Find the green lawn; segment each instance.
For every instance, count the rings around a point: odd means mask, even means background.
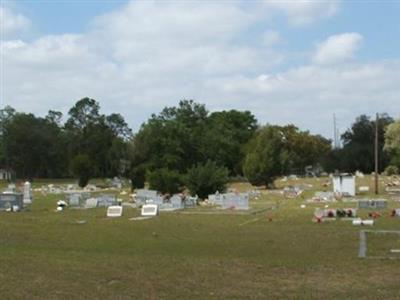
[[[313,184],[313,188],[297,199],[285,199],[277,194],[264,191],[260,200],[252,202],[253,212],[265,208],[274,208],[258,214],[237,214],[233,212],[221,214],[198,214],[162,213],[159,217],[142,221],[129,221],[131,217],[139,215],[139,210],[125,209],[123,218],[105,219],[105,209],[54,211],[56,201],[63,196],[35,194],[35,201],[30,210],[19,213],[0,212],[0,299],[400,299],[400,260],[358,259],[359,230],[364,228],[352,226],[350,222],[339,221],[316,224],[311,221],[315,207],[323,207],[324,204],[308,204],[304,210],[299,205],[317,190],[322,190],[322,180],[309,179],[293,182],[277,182],[278,185],[305,182]],[[366,229],[400,230],[400,218],[389,218],[386,210],[385,217],[378,219],[375,226]],[[355,207],[352,203],[336,203],[334,207]],[[233,184],[239,190],[247,190],[248,184]],[[373,184],[371,177],[367,177],[359,184]],[[195,208],[195,212],[209,212],[211,208]],[[400,207],[400,203],[390,200],[390,207]],[[360,211],[361,216],[366,217],[368,211]],[[86,220],[86,224],[76,224],[80,220]]]

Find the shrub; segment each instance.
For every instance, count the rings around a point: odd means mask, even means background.
[[[149,183],[151,189],[154,189],[163,193],[175,194],[183,190],[182,178],[181,174],[176,171],[165,168],[161,168],[153,171],[149,171],[146,176]]]
[[[386,166],[385,173],[387,176],[390,176],[399,174],[399,169],[398,167],[393,165],[389,165],[387,168]]]
[[[92,163],[88,155],[84,154],[78,154],[72,159],[70,164],[70,168],[73,174],[78,177],[78,185],[81,187],[85,187],[88,183],[92,174]]]
[[[208,195],[216,192],[217,191],[221,192],[225,191],[226,185],[228,181],[228,177],[229,173],[228,169],[223,167],[219,167],[214,161],[208,161],[204,164],[199,164],[189,169],[187,174],[185,180],[186,185],[190,192],[193,196],[197,194],[200,198],[204,199],[208,197]]]

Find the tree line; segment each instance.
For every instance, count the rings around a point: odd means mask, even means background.
[[[20,179],[78,177],[80,185],[85,186],[90,178],[121,176],[131,178],[133,188],[143,187],[146,181],[152,187],[164,192],[175,193],[186,187],[194,193],[203,195],[223,188],[229,177],[245,178],[255,185],[270,185],[278,175],[302,174],[309,168],[328,171],[354,172],[358,170],[368,173],[374,171],[374,143],[375,121],[364,115],[359,116],[352,125],[341,137],[343,147],[333,150],[331,140],[300,129],[293,125],[279,126],[269,124],[261,126],[251,112],[234,110],[209,112],[205,105],[191,100],[182,100],[176,107],[166,107],[158,114],[153,114],[134,135],[122,116],[116,113],[105,115],[101,113],[99,103],[93,99],[85,98],[80,100],[69,110],[65,122],[61,112],[51,111],[44,117],[38,117],[30,113],[19,112],[8,106],[0,111],[0,167],[14,170]],[[391,170],[396,173],[400,164],[400,121],[394,121],[388,114],[381,114],[378,125],[380,172],[390,165]]]

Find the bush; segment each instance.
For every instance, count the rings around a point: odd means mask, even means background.
[[[130,174],[131,185],[132,191],[137,188],[144,188],[145,184],[145,169],[142,167],[136,167],[131,170],[129,176]]]
[[[393,165],[389,165],[387,168],[386,166],[385,173],[387,176],[390,176],[399,174],[399,169],[398,167]]]
[[[229,173],[228,169],[223,167],[219,167],[214,161],[209,161],[205,164],[199,164],[189,169],[185,179],[186,186],[190,191],[191,195],[198,195],[202,199],[207,198],[209,194],[215,193],[217,191],[221,192],[225,191],[226,185],[228,181],[228,177]]]
[[[161,168],[163,169],[159,169],[152,171],[147,172],[147,181],[149,182],[150,188],[165,193],[174,194],[182,191],[183,189],[182,178],[181,174],[176,171],[165,168]]]
[[[88,155],[82,154],[78,154],[71,160],[70,167],[73,174],[78,177],[78,185],[81,187],[85,187],[88,183],[92,174],[92,163]]]

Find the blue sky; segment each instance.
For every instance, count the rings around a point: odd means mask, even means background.
[[[76,100],[88,96],[99,101],[105,113],[120,112],[135,130],[154,112],[159,112],[165,105],[176,105],[181,98],[192,98],[207,105],[210,110],[237,109],[253,111],[261,123],[294,124],[332,138],[332,114],[336,113],[343,132],[360,113],[372,115],[376,112],[387,112],[398,119],[400,112],[400,1],[206,1],[1,1],[1,38],[1,106],[10,105],[19,110],[43,115],[50,109],[66,112]]]

